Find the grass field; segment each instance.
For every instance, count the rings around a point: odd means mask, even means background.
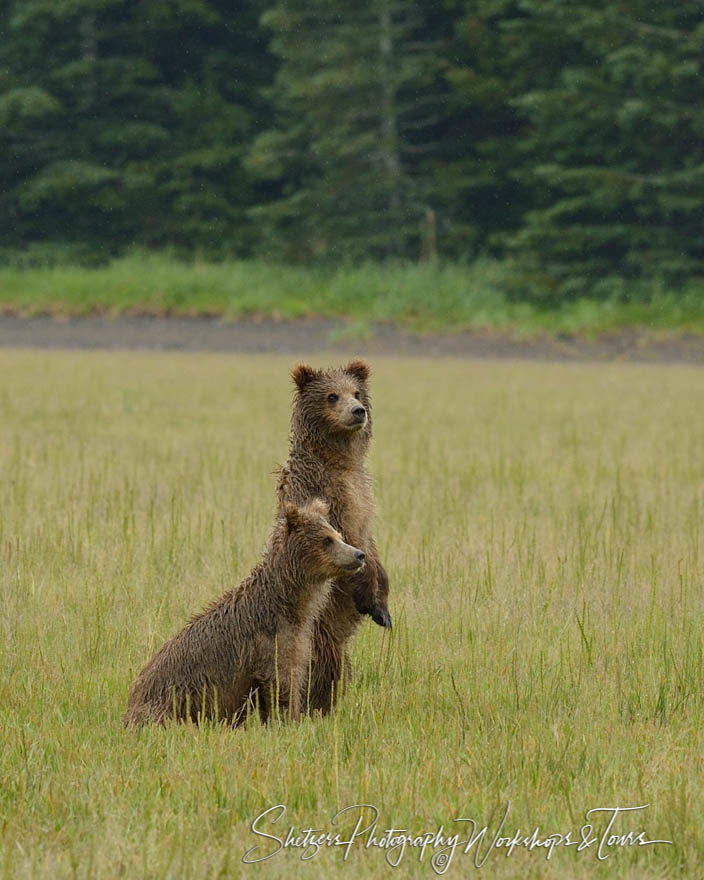
[[[232,730],[184,726],[127,733],[120,724],[128,686],[149,655],[194,612],[243,577],[259,557],[273,514],[273,468],[285,458],[289,408],[289,358],[0,352],[0,656],[0,878],[81,878],[434,877],[429,855],[408,847],[398,868],[390,868],[380,847],[325,848],[307,862],[292,847],[257,865],[241,864],[245,851],[272,852],[277,844],[253,833],[250,824],[266,808],[285,803],[288,814],[277,824],[258,827],[283,838],[289,825],[334,831],[330,818],[341,807],[368,802],[379,809],[378,838],[386,827],[467,835],[457,816],[489,825],[485,851],[510,800],[504,833],[579,834],[587,809],[650,804],[643,812],[617,817],[612,833],[639,832],[674,844],[624,847],[570,849],[491,851],[479,872],[460,846],[446,870],[448,877],[629,878],[701,877],[704,863],[703,532],[704,490],[704,371],[682,367],[378,360],[374,364],[375,442],[372,460],[379,510],[376,535],[392,581],[393,634],[366,623],[353,644],[354,682],[335,715],[294,726]],[[593,818],[597,839],[607,824],[602,813]]]
[[[331,270],[276,265],[250,261],[211,263],[200,261],[186,263],[162,254],[135,253],[98,268],[67,266],[12,267],[0,264],[0,311],[20,315],[52,314],[60,316],[94,314],[211,315],[230,320],[251,316],[289,318],[317,316],[349,319],[351,331],[364,336],[372,331],[374,322],[390,321],[421,332],[430,330],[491,329],[514,334],[567,333],[591,336],[635,327],[650,334],[692,333],[704,336],[704,288],[694,282],[682,291],[668,291],[657,283],[625,286],[621,296],[601,300],[583,299],[548,305],[507,297],[517,271],[508,264],[484,259],[469,265],[447,264],[368,264]]]

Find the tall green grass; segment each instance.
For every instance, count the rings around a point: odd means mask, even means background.
[[[325,850],[308,862],[291,848],[258,866],[240,863],[245,851],[268,842],[250,831],[251,821],[268,807],[285,803],[288,815],[276,826],[331,830],[331,815],[344,806],[369,802],[379,809],[379,826],[451,833],[457,816],[496,828],[509,800],[508,832],[576,833],[592,807],[651,805],[634,819],[618,819],[619,834],[633,828],[674,844],[612,849],[603,863],[590,848],[491,855],[479,875],[495,878],[654,878],[699,876],[704,852],[704,642],[703,638],[704,372],[683,368],[377,360],[374,364],[375,440],[372,460],[379,510],[376,535],[391,578],[392,634],[366,622],[353,645],[354,683],[333,716],[292,725],[230,730],[184,726],[128,732],[119,724],[131,679],[155,649],[193,613],[244,576],[259,557],[273,514],[274,465],[285,458],[289,395],[288,358],[0,352],[0,878],[38,878],[431,877],[429,859],[409,850],[394,873],[379,849]],[[446,876],[473,876],[473,859],[457,854]]]
[[[290,318],[313,316],[350,319],[359,331],[378,321],[392,321],[417,330],[495,329],[521,333],[565,333],[593,334],[635,326],[653,332],[704,332],[704,292],[696,286],[675,294],[654,284],[646,290],[634,291],[632,300],[624,296],[599,301],[584,299],[549,306],[507,298],[505,281],[512,267],[487,260],[467,264],[365,264],[336,270],[280,266],[258,262],[184,263],[165,255],[136,253],[95,269],[66,266],[23,268],[0,266],[0,310],[23,315],[152,314],[219,316],[227,320],[251,316]]]

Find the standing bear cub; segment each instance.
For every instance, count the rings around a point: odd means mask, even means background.
[[[296,386],[291,426],[289,458],[280,471],[277,493],[282,515],[287,504],[304,505],[317,496],[328,502],[330,522],[348,542],[362,549],[367,557],[364,571],[336,577],[328,600],[313,627],[311,682],[307,700],[309,708],[329,712],[335,702],[343,673],[349,674],[350,666],[346,645],[366,613],[382,627],[391,627],[391,618],[387,607],[388,577],[380,561],[371,530],[374,509],[371,480],[364,464],[372,435],[371,406],[367,383],[370,369],[364,361],[354,360],[344,368],[319,371],[300,363],[291,373]]]
[[[130,689],[124,723],[133,726],[170,719],[200,721],[208,718],[238,724],[245,719],[249,708],[257,704],[263,722],[279,712],[286,718],[298,720],[309,667],[312,624],[328,597],[331,579],[363,570],[365,557],[362,551],[346,543],[328,521],[328,506],[317,498],[302,506],[287,504],[273,531],[262,560],[237,588],[230,591],[197,616],[159,650],[141,672]]]

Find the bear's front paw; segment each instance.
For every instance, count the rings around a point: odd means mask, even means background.
[[[384,602],[374,601],[370,601],[366,590],[358,589],[353,595],[355,606],[357,610],[360,614],[369,616],[379,625],[385,628],[392,628],[391,616]]]
[[[385,628],[392,629],[392,621],[390,613],[385,605],[376,605],[369,613],[375,623]]]
[[[358,612],[363,615],[370,615],[373,609],[373,605],[372,592],[366,584],[360,584],[354,591],[352,595],[355,606]]]

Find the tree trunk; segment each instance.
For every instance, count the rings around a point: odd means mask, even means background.
[[[381,157],[387,180],[389,220],[395,232],[389,243],[389,252],[398,254],[402,248],[401,215],[401,180],[402,174],[399,144],[396,102],[396,90],[394,80],[394,53],[393,24],[389,0],[381,0],[379,11],[379,42],[382,98],[381,103]]]

